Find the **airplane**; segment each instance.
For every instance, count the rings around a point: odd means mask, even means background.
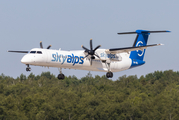
[[[129,69],[143,65],[146,61],[143,61],[146,49],[146,48],[150,47],[164,45],[162,44],[157,44],[147,45],[148,38],[151,32],[152,33],[171,32],[166,30],[162,31],[155,31],[141,30],[137,30],[134,32],[126,32],[118,33],[118,35],[129,34],[137,34],[137,35],[132,47],[119,48],[105,49],[98,49],[102,46],[100,45],[99,45],[93,49],[92,40],[91,38],[90,41],[90,49],[87,48],[82,45],[81,47],[85,50],[77,50],[65,51],[60,49],[58,50],[54,50],[50,49],[51,45],[49,45],[45,50],[43,47],[42,42],[40,42],[40,48],[34,48],[29,51],[14,51],[10,50],[7,52],[26,53],[21,60],[21,64],[22,63],[27,65],[26,71],[31,71],[30,65],[37,66],[51,67],[55,67],[58,68],[59,72],[60,72],[57,77],[60,80],[64,80],[65,76],[62,72],[62,68],[86,70],[91,71],[99,71],[106,72],[106,77],[108,78],[112,78],[113,76],[113,72],[117,72]]]

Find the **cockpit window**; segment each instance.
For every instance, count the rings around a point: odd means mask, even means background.
[[[37,51],[38,54],[42,54],[42,52],[41,51]]]
[[[42,54],[42,51],[30,51],[30,53],[35,54],[35,53],[40,54]]]
[[[36,51],[30,51],[30,53],[36,53]]]

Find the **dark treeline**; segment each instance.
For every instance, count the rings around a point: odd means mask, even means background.
[[[58,80],[54,75],[49,72],[44,72],[40,75],[35,76],[32,72],[28,77],[22,74],[16,79],[10,77],[3,74],[0,75],[0,119],[5,120],[10,120],[14,119],[19,120],[65,120],[152,120],[159,120],[163,119],[168,120],[179,120],[179,72],[175,72],[171,70],[168,71],[156,71],[153,73],[148,74],[139,78],[136,76],[124,76],[120,77],[115,81],[110,80],[103,76],[102,77],[98,76],[92,77],[90,73],[81,79],[77,79],[77,77],[73,76],[66,77],[64,80]]]

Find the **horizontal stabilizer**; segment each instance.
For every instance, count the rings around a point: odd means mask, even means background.
[[[28,53],[28,51],[10,51],[12,50],[6,52],[10,52],[23,53]]]
[[[141,30],[137,30],[134,32],[126,32],[116,33],[120,35],[125,34],[131,34],[144,33],[158,33],[167,32],[171,32],[166,30],[158,31],[153,31]]]
[[[154,44],[152,45],[140,46],[136,47],[132,47],[120,48],[106,49],[105,51],[108,53],[117,53],[128,52],[138,50],[142,50],[148,48],[146,47],[150,47],[162,45],[164,44]]]

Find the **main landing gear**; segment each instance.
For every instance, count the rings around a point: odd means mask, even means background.
[[[59,80],[63,80],[65,77],[63,73],[62,74],[62,69],[61,67],[59,71],[60,73],[57,77]]]
[[[104,61],[108,70],[107,74],[106,72],[106,77],[108,78],[112,78],[113,77],[113,73],[111,72],[110,65],[110,61]]]
[[[112,78],[113,77],[113,73],[110,71],[106,73],[106,77],[108,78]]]
[[[31,71],[31,67],[30,69],[29,64],[27,64],[27,65],[26,71],[28,71],[26,72]]]

